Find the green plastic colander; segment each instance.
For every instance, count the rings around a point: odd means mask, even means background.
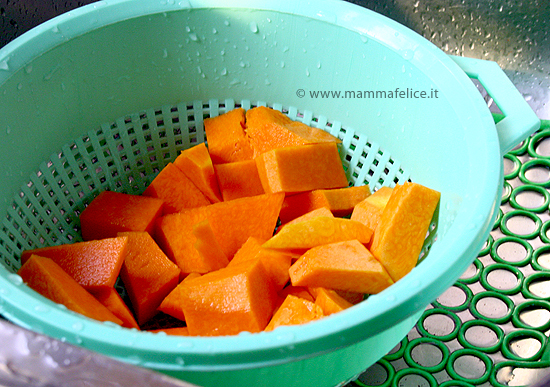
[[[2,219],[0,234],[0,314],[22,326],[133,363],[201,385],[333,386],[353,378],[391,350],[410,331],[428,304],[453,284],[474,259],[485,242],[497,214],[502,191],[502,155],[538,128],[539,121],[496,63],[447,56],[429,42],[399,24],[358,6],[339,1],[184,1],[100,1],[48,21],[0,49],[0,212]],[[23,249],[79,240],[78,213],[103,189],[139,194],[159,170],[183,149],[205,140],[202,121],[238,106],[270,105],[303,122],[327,130],[342,139],[342,160],[351,184],[368,184],[373,188],[413,180],[442,192],[437,228],[433,229],[420,264],[406,277],[379,294],[343,312],[303,326],[282,327],[271,332],[223,337],[176,337],[127,329],[86,319],[48,301],[25,286],[15,273],[20,265],[18,257]],[[469,77],[479,79],[506,117],[495,126],[485,102]]]

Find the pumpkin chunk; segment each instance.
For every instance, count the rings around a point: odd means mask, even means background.
[[[334,189],[322,189],[310,191],[285,197],[285,200],[281,209],[280,218],[282,223],[286,223],[295,218],[319,208],[325,207],[329,209],[335,217],[344,217],[350,215],[358,203],[362,201],[370,195],[370,188],[366,185]]]
[[[363,223],[375,231],[381,216],[382,212],[388,201],[394,188],[386,187],[382,187],[356,205],[352,212],[351,219]]]
[[[209,152],[213,163],[216,164],[226,163],[252,159],[253,155],[253,149],[245,132],[245,111],[242,107],[230,111],[219,116],[206,118],[204,122],[205,133],[207,138]]]
[[[144,196],[156,197],[163,200],[165,204],[164,213],[169,213],[178,212],[188,208],[194,208],[208,205],[211,203],[208,199],[182,171],[172,163],[168,163],[153,180],[143,193]]]
[[[229,261],[218,242],[207,218],[197,223],[193,227],[193,233],[196,239],[194,246],[197,251],[198,251],[209,271],[217,270],[227,266]]]
[[[319,287],[349,291],[368,294],[375,294],[390,286],[393,282],[385,269],[367,249],[363,244],[356,240],[351,240],[317,246],[309,250],[292,265],[289,271],[291,281],[294,286]]]
[[[159,199],[137,195],[133,195],[111,191],[103,191],[86,207],[79,217],[80,221],[82,238],[86,241],[105,238],[116,237],[118,232],[131,231],[143,231],[152,232],[154,227],[154,222],[156,218],[162,214],[163,201]]]
[[[215,165],[215,170],[222,196],[224,201],[250,196],[260,195],[265,193],[261,183],[256,164],[254,160],[246,160],[242,161]]]
[[[262,106],[254,107],[246,112],[246,132],[254,149],[254,153],[255,157],[262,153],[278,148],[325,142],[341,143],[340,140],[324,130],[312,127],[298,121],[291,120],[288,116],[277,110]]]
[[[319,216],[298,223],[285,225],[279,232],[262,245],[266,248],[284,251],[294,251],[306,250],[316,246],[348,240],[356,239],[363,243],[367,243],[371,240],[372,230],[361,223],[347,219],[341,218]]]
[[[96,299],[115,315],[115,316],[121,320],[122,327],[138,329],[139,331],[139,326],[133,315],[131,311],[117,291],[113,288],[109,289],[94,295]]]
[[[318,305],[308,300],[289,294],[274,314],[264,331],[271,331],[276,328],[283,325],[295,325],[307,323],[324,317],[322,310]]]
[[[326,316],[342,311],[354,305],[339,295],[336,291],[329,289],[321,288],[317,288],[316,292],[315,304],[321,307],[325,316]]]
[[[246,262],[252,263],[253,261],[258,259],[263,263],[266,270],[272,280],[276,290],[280,290],[288,283],[289,279],[288,271],[291,264],[291,256],[274,250],[262,248],[262,244],[266,241],[253,237],[249,237],[247,240],[237,252],[228,266],[234,266],[241,263]]]
[[[110,321],[120,325],[123,322],[89,293],[57,264],[52,259],[33,254],[32,253],[18,271],[18,273],[26,284],[38,293],[54,302],[65,305],[68,309],[93,319],[100,321]]]
[[[241,246],[250,236],[266,240],[271,237],[275,228],[280,210],[284,197],[283,193],[266,194],[236,199],[226,202],[221,202],[205,207],[206,212],[213,231],[223,251],[230,260]]]
[[[182,283],[168,295],[161,305],[160,310],[177,318],[185,318],[190,335],[213,336],[232,335],[243,331],[254,332],[262,331],[266,326],[272,314],[276,298],[276,293],[260,260],[256,260],[252,265],[245,263],[215,271]]]
[[[180,169],[213,204],[222,200],[217,181],[213,164],[207,147],[205,143],[200,143],[190,148],[183,150],[174,161],[174,165]]]
[[[415,267],[432,219],[440,199],[440,193],[416,183],[405,183],[402,185],[398,185],[394,188],[391,196],[384,209],[373,237],[371,251],[386,269],[394,281],[398,281]]]
[[[24,251],[21,256],[21,262],[24,264],[29,257],[34,254],[49,258],[56,262],[60,267],[77,281],[80,285],[93,294],[106,289],[113,288],[117,279],[127,251],[127,237],[115,237],[55,246],[51,246]]]
[[[341,161],[336,143],[321,143],[317,144],[278,148],[262,154],[256,158],[257,168],[264,191],[269,193],[282,192],[289,194],[320,189],[342,188],[349,185]]]
[[[127,291],[139,325],[143,324],[157,314],[157,308],[168,293],[177,286],[180,274],[180,270],[177,265],[171,262],[148,233],[140,232],[126,232],[119,235],[128,237],[128,251],[120,273],[121,278]]]
[[[156,223],[155,234],[155,240],[166,255],[180,268],[183,275],[193,272],[204,273],[211,271],[212,267],[207,264],[196,248],[197,239],[193,229],[195,225],[202,221],[206,220],[206,207],[198,207],[180,212],[166,215],[158,219]]]

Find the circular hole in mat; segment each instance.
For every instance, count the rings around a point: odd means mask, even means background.
[[[533,159],[535,160],[530,160],[522,165],[519,172],[519,177],[522,182],[528,184],[532,184],[547,187],[550,183],[550,161],[543,159]]]
[[[539,235],[541,239],[544,243],[546,243],[550,244],[550,237],[549,233],[550,227],[550,220],[548,221],[546,221],[542,226],[540,230],[540,234]]]
[[[463,273],[459,279],[460,283],[471,284],[477,282],[481,273],[483,266],[481,262],[477,259],[475,259],[468,267],[464,273]]]
[[[405,352],[404,359],[410,365],[408,366],[421,368],[431,373],[439,372],[444,368],[449,355],[449,350],[446,345],[438,340],[425,337],[421,337],[411,341]]]
[[[392,384],[392,387],[403,387],[407,386],[422,387],[437,387],[437,382],[434,376],[433,376],[428,372],[420,369],[414,368],[406,368],[400,370],[397,372]]]
[[[516,306],[513,317],[513,322],[516,327],[544,331],[550,328],[550,303],[543,300],[529,300],[517,306]]]
[[[540,213],[548,209],[550,201],[550,194],[545,188],[532,185],[521,185],[512,190],[510,198],[511,204],[514,208]]]
[[[533,248],[528,242],[520,238],[511,236],[506,236],[495,241],[491,249],[491,256],[496,262],[516,266],[525,266],[530,260]]]
[[[531,263],[534,269],[539,271],[550,270],[550,245],[540,246],[533,254],[532,257],[532,261]]]
[[[391,361],[399,359],[402,357],[405,350],[408,344],[408,338],[406,335],[401,341],[401,342],[396,345],[384,358],[386,360]]]
[[[510,318],[514,310],[514,303],[511,299],[504,295],[493,291],[486,291],[474,295],[470,304],[470,310],[474,316],[496,323],[506,323]]]
[[[550,158],[550,131],[541,131],[533,136],[530,141],[528,147],[528,152],[531,156],[535,158],[539,157]]]
[[[495,371],[491,377],[491,385],[508,386],[530,386],[537,382],[541,381],[544,377],[548,376],[548,362],[505,361],[495,365]]]
[[[501,205],[505,204],[510,198],[513,190],[511,185],[506,180],[503,185],[503,188],[501,200]]]
[[[453,313],[443,309],[434,309],[436,308],[425,311],[418,323],[417,328],[422,335],[428,337],[440,340],[441,341],[449,341],[456,337],[461,324],[460,319]]]
[[[468,301],[472,294],[471,290],[466,286],[459,282],[457,282],[449,288],[434,302],[438,307],[442,307],[454,311],[460,311],[466,309],[468,306]]]
[[[489,235],[482,248],[478,254],[478,258],[479,257],[489,254],[491,248],[494,241],[494,238],[490,235]]]
[[[447,371],[452,378],[469,382],[473,384],[480,384],[486,381],[489,377],[492,367],[492,361],[486,354],[470,349],[459,349],[452,353],[447,364]]]
[[[491,290],[506,294],[514,294],[519,292],[522,286],[522,282],[524,277],[522,272],[516,268],[512,266],[497,263],[486,267],[483,271],[480,282],[487,290]]]
[[[503,158],[504,172],[504,176],[506,180],[515,178],[518,174],[521,166],[521,162],[519,160],[515,155],[509,154],[505,154]]]
[[[505,336],[502,346],[502,353],[508,358],[512,360],[516,360],[533,361],[538,359],[542,354],[544,346],[547,340],[546,336],[541,332],[533,330],[518,330],[510,333]]]
[[[527,298],[540,299],[550,299],[550,273],[546,272],[539,272],[528,276],[524,282],[523,280],[523,287],[522,291],[523,295]]]
[[[501,229],[504,234],[514,236],[518,236],[529,239],[535,238],[538,235],[542,225],[542,222],[538,216],[530,212],[522,210],[516,210],[505,213],[501,222]]]
[[[504,333],[502,329],[497,324],[484,320],[477,319],[466,321],[461,327],[458,334],[458,340],[464,347],[488,353],[493,353],[499,350]]]
[[[381,359],[370,367],[358,377],[356,381],[359,386],[366,387],[385,387],[390,386],[395,374],[395,371],[393,367],[387,360]]]

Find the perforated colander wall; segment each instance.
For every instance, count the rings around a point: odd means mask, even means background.
[[[217,116],[237,107],[248,109],[255,106],[268,104],[260,102],[225,100],[209,100],[163,106],[149,109],[124,116],[64,145],[37,169],[22,186],[4,218],[0,231],[0,252],[3,264],[14,272],[20,267],[19,256],[24,249],[80,241],[78,216],[89,202],[102,191],[109,190],[134,194],[140,194],[161,169],[176,158],[180,151],[205,141],[203,122],[205,118]],[[378,144],[366,136],[357,134],[352,128],[344,128],[338,120],[330,122],[326,117],[279,104],[268,105],[287,114],[290,118],[327,131],[342,139],[341,153],[343,165],[347,173],[350,185],[369,184],[372,191],[384,185],[395,185],[409,180],[409,173]]]

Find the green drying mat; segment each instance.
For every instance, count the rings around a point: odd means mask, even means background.
[[[548,345],[550,326],[550,121],[542,121],[541,129],[504,156],[504,188],[499,215],[487,241],[474,262],[458,281],[427,308],[419,321],[397,347],[370,368],[347,387],[384,386],[422,386],[527,386],[539,381],[550,372],[550,350]],[[495,113],[495,122],[502,118]]]

